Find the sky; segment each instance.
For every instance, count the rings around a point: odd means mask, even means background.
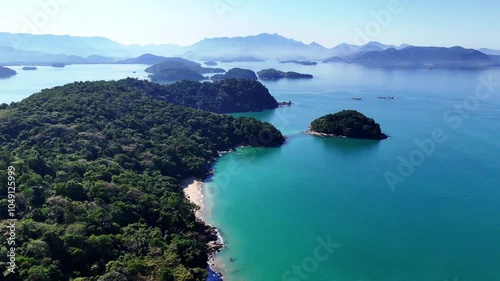
[[[244,36],[265,33],[275,33],[307,43],[316,42],[328,48],[342,43],[357,44],[373,41],[398,45],[403,43],[422,46],[457,46],[500,49],[500,1],[494,0],[308,0],[104,0],[0,0],[0,32],[47,34],[83,36],[102,36],[124,44],[166,44],[189,45],[206,38]]]

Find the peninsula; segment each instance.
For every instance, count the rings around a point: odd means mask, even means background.
[[[14,173],[23,199],[16,202],[19,235],[16,242],[30,250],[19,250],[18,280],[206,280],[210,247],[217,238],[213,229],[195,217],[196,207],[185,198],[180,185],[182,180],[191,177],[204,178],[219,151],[232,149],[238,146],[272,147],[282,145],[286,138],[272,125],[253,118],[235,117],[180,106],[159,98],[154,91],[158,84],[131,79],[117,81],[78,82],[45,90],[0,110],[0,152],[1,156],[0,169]],[[215,97],[207,95],[206,99],[215,101]],[[8,163],[15,163],[15,171]],[[3,207],[7,200],[2,198]]]

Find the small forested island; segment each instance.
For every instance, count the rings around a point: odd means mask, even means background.
[[[227,79],[214,82],[210,82],[182,81],[167,85],[162,85],[145,81],[133,79],[126,79],[124,83],[126,83],[131,87],[146,91],[158,99],[167,101],[178,105],[220,113],[253,112],[277,108],[278,104],[275,98],[271,95],[266,87],[258,81],[247,79]]]
[[[217,62],[213,61],[208,61],[204,62],[205,65],[210,66],[216,66],[219,64]]]
[[[261,147],[280,146],[286,138],[272,125],[253,118],[237,118],[179,106],[156,97],[153,90],[158,84],[130,79],[117,81],[79,82],[44,90],[22,101],[0,109],[0,171],[0,194],[7,194],[8,170],[15,174],[17,190],[16,197],[16,274],[4,276],[2,280],[64,280],[87,281],[110,280],[182,280],[205,281],[207,276],[208,243],[216,239],[213,228],[196,219],[193,205],[185,198],[180,185],[181,180],[191,176],[202,178],[208,173],[211,163],[218,155],[218,151],[231,149],[241,145]],[[7,236],[0,234],[0,255],[7,256]],[[5,229],[8,216],[7,212],[0,212],[0,225]],[[9,203],[5,195],[0,201],[0,208],[6,211]],[[206,96],[215,103],[215,97]]]
[[[313,75],[309,74],[303,74],[295,72],[289,71],[290,72],[285,72],[274,69],[266,69],[262,70],[257,73],[259,78],[263,80],[276,80],[284,78],[293,79],[309,79],[313,78]]]
[[[65,66],[65,64],[63,63],[55,63],[51,64],[51,67],[60,68],[64,68]]]
[[[202,67],[199,63],[192,61],[180,58],[167,58],[167,60],[157,64],[153,65],[145,70],[146,72],[151,73],[150,77],[152,81],[163,81],[168,82],[184,80],[189,80],[199,81],[207,79],[201,74],[214,73],[224,73],[226,70],[219,68],[208,68]]]
[[[37,70],[37,67],[30,66],[26,66],[21,69],[23,70]]]
[[[7,78],[13,76],[17,74],[17,72],[11,69],[6,67],[0,66],[0,78]]]
[[[167,68],[148,76],[154,82],[173,82],[182,80],[186,80],[201,81],[207,79],[203,75],[193,70],[185,68]]]
[[[309,134],[324,137],[342,137],[364,139],[370,139],[379,140],[386,139],[388,136],[381,132],[380,125],[371,118],[369,118],[357,111],[353,110],[345,110],[332,114],[328,114],[315,120],[310,125],[310,129],[306,132]]]
[[[233,78],[240,79],[247,79],[258,80],[258,78],[255,72],[251,70],[247,69],[237,68],[233,68],[229,70],[224,74],[218,74],[211,76],[211,80],[215,81],[225,79],[229,79]]]
[[[317,65],[317,62],[311,61],[307,61],[291,60],[287,60],[285,61],[279,61],[279,63],[291,63],[303,65],[308,66]]]

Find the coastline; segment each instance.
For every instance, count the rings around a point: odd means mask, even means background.
[[[209,274],[208,280],[223,280],[222,272],[224,267],[224,264],[216,259],[216,256],[225,246],[223,238],[219,230],[215,227],[207,222],[206,213],[204,217],[203,190],[204,182],[193,177],[183,180],[181,186],[185,196],[191,203],[198,207],[195,213],[196,218],[204,223],[211,228],[215,239],[207,243],[209,250],[209,258],[207,262],[208,266]]]
[[[308,130],[304,132],[307,133],[305,134],[321,137],[329,137],[344,138],[348,138],[345,136],[337,135],[333,134],[329,134],[317,132],[310,130]]]
[[[327,138],[349,138],[349,137],[341,135],[337,135],[333,134],[322,133],[310,130],[308,130],[304,132],[306,134],[318,137]],[[380,137],[381,138],[367,138],[365,139],[374,140],[382,140],[391,138],[387,135],[383,133],[382,133]],[[359,138],[357,139],[361,139],[363,138]]]

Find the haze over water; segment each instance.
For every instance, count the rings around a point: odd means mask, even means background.
[[[225,155],[215,164],[215,175],[204,189],[207,220],[221,229],[228,247],[219,257],[226,265],[224,271],[226,280],[331,280],[348,281],[499,280],[500,243],[499,202],[500,136],[500,70],[492,69],[477,71],[448,70],[395,70],[373,69],[344,64],[320,64],[315,66],[286,65],[274,63],[250,63],[246,64],[220,64],[222,68],[241,67],[257,70],[270,67],[314,74],[314,79],[271,82],[263,82],[278,101],[293,100],[294,106],[272,111],[237,115],[252,116],[272,123],[288,136],[287,144],[280,148],[266,149],[245,148]],[[18,101],[44,88],[82,80],[117,79],[129,76],[144,78],[143,66],[107,65],[95,66],[71,65],[60,71],[42,67],[32,72],[20,72],[17,76],[0,81],[3,92],[0,102]],[[378,142],[361,140],[316,138],[303,133],[314,118],[344,109],[355,109],[376,120],[390,139]],[[391,188],[383,174],[389,172],[399,175],[400,157],[407,160],[419,148],[415,142],[430,139],[436,129],[441,129],[446,141],[435,144],[435,148],[414,170]],[[481,77],[492,78],[494,91],[470,110],[462,110],[463,117],[453,112],[446,120],[442,115],[467,101],[472,103]],[[339,246],[323,261],[303,265],[321,244],[317,239],[330,240]],[[379,96],[394,96],[398,99],[378,99]],[[297,266],[302,271],[302,276],[293,273]],[[360,102],[351,98],[361,96]]]

